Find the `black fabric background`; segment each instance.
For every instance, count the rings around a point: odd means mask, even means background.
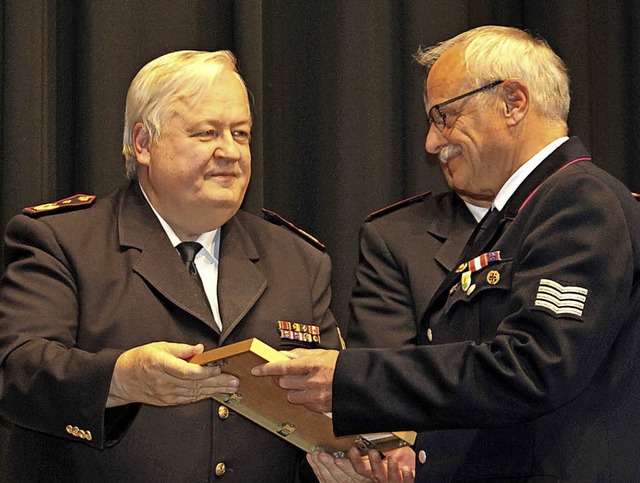
[[[344,326],[357,255],[357,231],[366,213],[425,190],[442,191],[446,188],[434,158],[424,152],[426,125],[422,101],[423,69],[411,59],[419,45],[430,45],[480,24],[499,24],[526,28],[544,37],[568,64],[572,80],[571,134],[581,136],[594,154],[595,162],[625,182],[633,190],[640,191],[640,3],[623,0],[212,0],[5,0],[0,3],[1,74],[0,79],[0,229],[22,207],[79,193],[106,194],[124,181],[124,164],[121,154],[122,124],[126,87],[140,67],[153,58],[176,49],[231,50],[238,56],[240,69],[254,97],[253,177],[244,208],[257,214],[262,206],[278,212],[325,243],[334,263],[334,312]]]

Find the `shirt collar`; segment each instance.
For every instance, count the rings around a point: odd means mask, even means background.
[[[494,200],[493,207],[502,211],[508,201],[520,185],[534,169],[542,163],[552,152],[569,139],[566,135],[555,140],[546,146],[520,167],[507,181],[502,187]]]
[[[195,241],[201,244],[206,251],[208,256],[219,262],[220,236],[219,237],[220,228],[214,230],[202,233],[193,241]],[[147,196],[141,184],[140,183],[140,188],[145,198],[170,240],[173,246],[175,247],[183,241],[176,234],[172,228],[157,211]]]
[[[490,208],[478,206],[467,202],[466,200],[463,200],[468,209],[471,213],[476,221],[477,222],[479,222],[485,215],[489,209]]]

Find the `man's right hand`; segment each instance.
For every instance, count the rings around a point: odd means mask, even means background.
[[[155,342],[127,350],[116,360],[106,407],[113,407],[136,402],[159,406],[169,406],[189,403],[208,398],[220,393],[236,393],[239,383],[238,379],[231,375],[222,373],[218,366],[201,366],[186,361],[193,356],[202,353],[204,349],[202,344],[192,345],[164,342]]]

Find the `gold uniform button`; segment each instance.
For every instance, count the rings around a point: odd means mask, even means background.
[[[427,331],[427,338],[429,342],[432,342],[433,338],[433,336],[431,328],[428,328]]]
[[[225,406],[220,406],[218,409],[218,415],[219,419],[224,420],[228,418],[229,416],[229,411],[227,407]]]
[[[215,472],[216,476],[222,476],[225,474],[226,470],[226,466],[225,464],[221,462],[222,463],[218,463],[215,468]]]
[[[418,459],[421,464],[423,464],[426,462],[427,456],[425,451],[424,450],[420,450],[418,454]]]

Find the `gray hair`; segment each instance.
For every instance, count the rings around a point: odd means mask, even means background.
[[[157,58],[146,64],[137,74],[132,81],[127,94],[125,113],[122,152],[125,158],[127,178],[132,179],[137,176],[138,167],[133,140],[133,127],[138,123],[142,123],[149,136],[151,144],[156,142],[162,135],[167,122],[176,114],[175,105],[179,102],[187,102],[194,106],[215,81],[219,73],[231,70],[245,84],[237,70],[236,59],[230,51],[220,51],[212,52],[184,50],[170,53]]]
[[[467,31],[434,46],[419,50],[416,56],[417,61],[429,70],[444,52],[455,46],[463,46],[465,66],[469,76],[468,81],[470,89],[498,80],[513,77],[526,81],[529,87],[532,103],[540,114],[551,122],[560,124],[566,129],[570,103],[569,77],[566,65],[553,51],[545,41],[517,28],[497,26],[482,26]]]

